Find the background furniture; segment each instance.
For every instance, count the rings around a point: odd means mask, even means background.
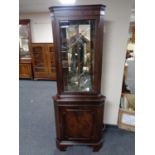
[[[33,67],[34,79],[55,80],[56,80],[56,74],[55,57],[54,44],[52,43],[32,43],[32,51],[33,63]]]
[[[56,130],[57,135],[56,139],[56,143],[58,148],[63,151],[65,150],[67,146],[74,145],[87,145],[93,147],[93,151],[98,151],[102,145],[103,141],[102,138],[103,116],[103,112],[104,106],[105,96],[100,94],[101,80],[102,53],[103,33],[103,25],[104,23],[103,18],[105,5],[86,5],[84,6],[69,6],[51,7],[50,9],[53,28],[55,49],[56,49],[56,56],[57,76],[57,91],[57,95],[53,97],[54,101],[55,110]]]
[[[25,79],[29,78],[31,79],[33,78],[32,67],[31,49],[31,34],[30,25],[30,21],[29,19],[25,19],[23,20],[19,20],[19,78],[27,78]]]
[[[32,71],[32,65],[31,58],[29,59],[20,59],[19,68],[19,78],[33,79],[31,78],[33,78]]]

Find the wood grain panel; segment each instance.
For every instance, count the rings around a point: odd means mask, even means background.
[[[66,137],[71,140],[76,139],[76,140],[79,139],[79,140],[84,139],[90,139],[92,137],[93,125],[94,121],[93,120],[93,111],[89,110],[73,109],[67,109],[67,111],[63,113],[65,134]]]
[[[32,72],[31,63],[20,63],[19,66],[19,78],[30,78],[31,80],[32,76]]]
[[[37,79],[41,79],[56,80],[56,75],[55,58],[55,54],[53,49],[54,47],[55,46],[51,43],[33,43],[32,46],[33,63],[34,78]]]

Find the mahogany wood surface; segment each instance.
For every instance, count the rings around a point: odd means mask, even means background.
[[[97,151],[101,148],[103,141],[102,137],[103,117],[104,108],[105,96],[100,94],[101,82],[102,58],[102,51],[104,18],[104,13],[105,5],[82,5],[80,6],[58,6],[49,8],[51,15],[52,24],[53,30],[54,46],[56,53],[55,58],[56,62],[57,82],[57,95],[53,97],[55,111],[56,133],[56,145],[61,151],[65,151],[68,146],[77,145],[86,145],[92,147],[93,151]],[[94,91],[90,92],[68,92],[64,91],[64,83],[63,78],[61,57],[60,46],[60,24],[59,26],[60,21],[71,20],[91,20],[95,20],[95,25],[96,29],[95,32],[95,50],[94,61],[95,59],[94,66],[95,70],[94,71],[94,80],[93,85]]]

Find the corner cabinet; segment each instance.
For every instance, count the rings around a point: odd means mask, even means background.
[[[100,94],[101,81],[102,51],[103,35],[104,15],[105,5],[86,5],[84,6],[65,6],[51,7],[49,8],[51,15],[52,24],[54,36],[54,41],[56,54],[57,82],[57,95],[53,97],[55,110],[56,132],[56,143],[58,148],[63,151],[65,150],[67,146],[78,145],[85,145],[93,147],[93,151],[98,151],[102,145],[103,141],[102,137],[103,119],[104,104],[105,100],[105,96]]]

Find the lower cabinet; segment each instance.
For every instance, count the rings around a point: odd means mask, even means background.
[[[32,53],[33,63],[33,67],[34,79],[39,79],[52,80],[56,80],[56,71],[55,60],[55,56],[54,45],[51,43],[47,44],[49,43],[33,43],[32,46]]]
[[[61,123],[63,127],[62,129],[62,133],[63,139],[70,140],[91,140],[99,140],[100,135],[101,136],[99,131],[98,130],[96,122],[98,121],[97,118],[98,118],[97,116],[99,111],[98,111],[97,107],[85,106],[79,107],[81,106],[72,107],[71,105],[70,107],[64,108],[59,108],[60,111],[59,112],[62,118]]]
[[[22,59],[18,61],[20,62],[19,65],[19,78],[24,79],[33,79],[32,70],[32,66],[31,59]]]
[[[103,117],[104,103],[103,99],[102,101],[86,102],[81,99],[81,101],[75,103],[75,101],[68,103],[64,102],[63,99],[59,99],[56,97],[54,97],[55,114],[56,124],[57,141],[56,142],[58,148],[63,151],[65,150],[67,146],[76,145],[87,145],[94,148],[93,149],[94,151],[98,151],[102,145],[103,141],[102,140]]]

